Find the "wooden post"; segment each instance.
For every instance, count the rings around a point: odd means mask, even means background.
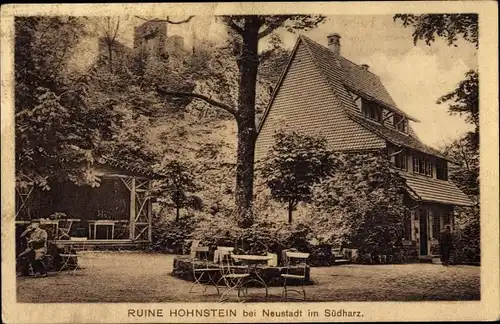
[[[148,182],[148,193],[147,193],[149,197],[147,203],[147,207],[148,223],[148,239],[150,243],[152,240],[152,204],[150,195],[151,193],[152,186],[152,182],[150,179]]]
[[[416,210],[411,210],[410,212],[411,226],[410,231],[411,229],[411,239],[412,241],[416,241],[416,230],[415,232],[416,224]]]
[[[428,237],[428,241],[430,241],[434,239],[433,230],[434,217],[434,213],[432,209],[429,209],[428,214],[428,226],[429,232]],[[430,245],[430,242],[429,243]]]
[[[130,211],[129,232],[129,237],[131,240],[135,240],[135,228],[136,208],[136,181],[135,177],[132,177],[131,181],[130,200]]]
[[[442,208],[440,211],[440,230],[441,232],[444,228],[444,218],[445,212],[443,212]]]

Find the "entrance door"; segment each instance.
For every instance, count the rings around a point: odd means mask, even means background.
[[[420,247],[420,255],[423,256],[427,256],[428,254],[428,223],[427,210],[423,209],[419,209],[419,219]]]

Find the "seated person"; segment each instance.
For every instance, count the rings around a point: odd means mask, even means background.
[[[45,266],[43,262],[43,259],[47,252],[47,232],[39,227],[39,221],[32,221],[26,230],[21,234],[21,238],[26,236],[28,243],[27,247],[18,257],[18,269],[21,275],[29,275],[29,268],[31,267],[36,277],[44,277],[47,275]]]

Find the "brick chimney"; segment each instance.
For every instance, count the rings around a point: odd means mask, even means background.
[[[365,70],[368,70],[369,69],[369,65],[365,64],[361,64],[361,68]]]
[[[340,53],[341,48],[340,41],[341,36],[337,33],[332,33],[327,36],[328,46],[328,47],[335,55],[340,56],[341,51]]]

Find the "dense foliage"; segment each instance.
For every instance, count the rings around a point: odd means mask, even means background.
[[[271,192],[273,198],[279,201],[287,204],[288,214],[288,222],[292,224],[292,213],[300,202],[310,203],[312,196],[312,186],[333,172],[336,161],[335,156],[328,148],[326,139],[308,135],[294,131],[278,130],[274,136],[274,143],[260,166],[260,172]]]
[[[435,41],[436,36],[447,39],[448,45],[454,45],[460,37],[475,44],[477,48],[479,44],[478,29],[478,14],[422,14],[418,15],[410,14],[398,14],[394,16],[394,21],[401,20],[404,27],[412,26],[414,29],[412,36],[415,44],[420,40],[424,40],[428,46]]]
[[[444,147],[444,151],[454,162],[449,164],[449,179],[455,183],[458,187],[470,197],[477,202],[479,202],[479,166],[479,151],[475,144],[475,133],[469,133]]]
[[[167,219],[162,213],[155,215],[153,221],[154,223],[152,235],[152,242],[150,248],[156,251],[168,252],[168,251],[179,254],[182,253],[187,242],[192,236],[193,232],[196,228],[197,218],[192,215],[183,216],[178,219]]]
[[[160,184],[155,187],[153,194],[158,197],[157,201],[162,204],[171,205],[176,209],[176,214],[175,221],[179,220],[180,216],[180,209],[183,208],[188,207],[199,210],[202,208],[202,200],[194,194],[198,189],[192,169],[188,163],[175,160],[169,160],[162,163],[161,173],[165,178],[162,179]]]
[[[49,177],[81,183],[94,183],[97,179],[86,169],[93,160],[93,153],[103,139],[109,139],[112,135],[112,125],[119,115],[105,106],[93,106],[88,102],[88,85],[85,79],[67,73],[68,63],[73,47],[84,33],[83,25],[80,19],[72,17],[24,17],[15,19],[15,112],[16,134],[16,174],[19,181],[27,178],[42,186],[46,186]]]
[[[459,208],[456,214],[454,224],[454,248],[452,251],[451,259],[456,263],[471,263],[478,264],[480,263],[481,255],[480,232],[481,228],[479,214],[479,207],[477,206],[470,208]]]
[[[457,114],[461,116],[465,116],[465,121],[471,124],[475,127],[475,133],[479,135],[479,76],[477,71],[471,70],[465,74],[465,79],[459,82],[456,89],[438,99],[438,103],[442,104],[445,103],[449,103],[448,107],[450,114]],[[477,138],[476,146],[480,145]]]
[[[339,166],[334,174],[316,187],[314,195],[315,211],[313,218],[317,233],[323,236],[325,240],[335,241],[338,245],[351,246],[359,249],[360,254],[373,256],[378,254],[391,255],[396,254],[401,247],[403,219],[406,209],[404,204],[405,194],[405,182],[396,171],[392,169],[387,158],[380,154],[366,154],[345,154],[340,156],[340,162]]]
[[[66,17],[23,17],[15,20],[16,40],[15,46],[16,96],[16,174],[21,186],[26,178],[43,187],[51,180],[70,181],[79,184],[98,185],[99,180],[91,171],[91,167],[102,156],[107,155],[124,162],[149,168],[158,161],[158,151],[148,143],[146,134],[150,123],[148,118],[139,116],[148,114],[144,107],[155,112],[173,111],[191,102],[185,98],[183,102],[167,102],[150,87],[158,79],[157,67],[147,63],[142,74],[134,74],[132,70],[133,56],[115,53],[116,69],[108,69],[112,61],[106,60],[103,53],[97,53],[95,61],[87,70],[80,71],[72,66],[73,58],[78,55],[75,48],[82,38],[88,34],[84,18]],[[170,75],[168,79],[162,78],[161,82],[171,82],[173,87],[189,91],[189,85]]]
[[[252,226],[245,228],[238,227],[236,222],[221,218],[214,218],[207,221],[195,231],[194,237],[199,240],[202,245],[210,247],[214,249],[218,246],[234,246],[238,254],[256,254],[275,253],[280,255],[281,251],[285,249],[295,248],[301,251],[310,251],[310,245],[309,240],[311,233],[310,226],[303,222],[297,222],[293,224],[289,224],[266,217],[257,217],[255,222]]]

